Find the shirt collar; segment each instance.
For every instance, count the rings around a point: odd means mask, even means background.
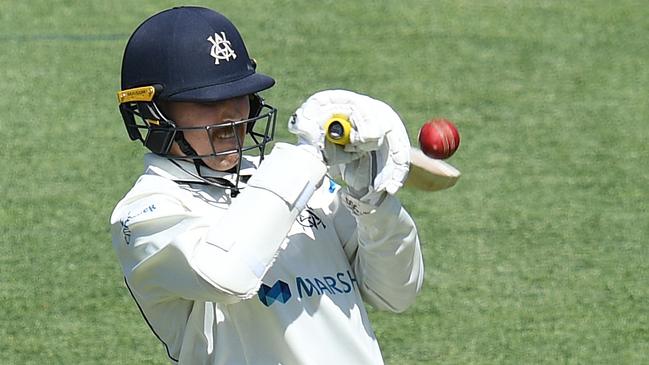
[[[195,164],[191,160],[173,159],[173,160],[151,153],[147,153],[144,157],[145,174],[150,174],[162,176],[172,180],[190,183],[205,183],[201,177],[214,178],[219,178],[227,180],[234,184],[236,181],[236,173],[216,171],[209,168],[203,165],[200,166],[200,177],[197,173]],[[246,186],[245,182],[250,178],[256,169],[259,163],[259,158],[255,156],[245,156],[244,154],[243,158],[239,175],[240,175],[239,188],[242,188]]]

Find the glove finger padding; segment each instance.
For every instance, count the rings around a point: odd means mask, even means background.
[[[350,152],[367,152],[376,150],[383,142],[385,134],[390,128],[390,122],[384,118],[386,109],[391,109],[387,104],[368,96],[345,90],[328,90],[315,94],[313,97],[317,102],[322,104],[328,115],[323,124],[335,114],[342,114],[347,116],[353,127],[350,133],[350,143],[345,146],[345,151]]]
[[[341,192],[341,201],[346,208],[355,216],[359,216],[373,213],[384,198],[386,193],[373,191],[372,184],[376,170],[374,170],[376,156],[376,152],[368,152],[360,158],[345,165],[340,166],[343,179],[346,185]]]
[[[335,114],[341,114],[347,116],[352,124],[353,128],[350,134],[350,143],[343,149],[348,152],[370,151],[375,150],[382,144],[385,134],[390,127],[390,123],[383,117],[385,109],[391,109],[384,103],[364,95],[345,90],[325,90],[317,93],[308,98],[296,111],[289,121],[288,127],[290,132],[302,137],[306,141],[323,150],[325,143],[325,137],[324,124]]]
[[[332,162],[331,165],[344,165],[349,163],[362,157],[366,153],[360,152],[351,152],[347,151],[346,146],[342,146],[330,143],[326,140],[323,152],[328,162]]]
[[[368,152],[360,158],[343,166],[341,173],[343,179],[347,184],[342,193],[342,202],[353,215],[358,216],[372,213],[381,203],[387,194],[395,194],[404,182],[408,172],[410,147],[405,128],[397,128],[388,133],[382,146],[376,151]]]
[[[375,192],[379,193],[384,191],[393,195],[401,188],[409,172],[410,156],[410,144],[406,129],[398,115],[392,109],[388,107],[389,109],[384,111],[386,120],[391,120],[391,128],[387,131],[381,144],[377,150],[365,154],[362,159],[363,163],[359,162],[345,168],[345,172],[342,178],[349,184],[350,179],[354,181],[354,189],[358,191],[362,191],[358,177],[352,176],[358,168],[358,174],[362,176],[368,176],[369,193]],[[361,198],[357,194],[356,198]]]
[[[357,198],[363,198],[369,193],[375,176],[372,172],[373,168],[373,153],[367,153],[358,159],[341,166],[341,176],[346,185],[347,191],[348,193]]]
[[[406,129],[397,114],[392,110],[389,111],[393,114],[394,121],[391,129],[386,133],[384,142],[381,147],[377,150],[376,167],[377,174],[373,181],[373,189],[376,191],[385,191],[393,196],[402,186],[409,172],[410,156],[410,144]]]
[[[382,146],[376,151],[368,152],[360,158],[340,167],[341,176],[347,185],[342,192],[342,203],[353,215],[358,216],[373,213],[385,198],[386,194],[394,195],[403,184],[407,176],[409,168],[409,156],[410,146],[406,137],[405,144],[403,137],[405,130],[394,133],[389,132]]]

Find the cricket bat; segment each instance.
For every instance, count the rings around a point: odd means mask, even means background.
[[[445,161],[431,158],[426,156],[421,150],[411,147],[410,152],[411,161],[408,175],[404,185],[405,188],[409,188],[426,191],[436,191],[446,189],[455,185],[461,175],[460,171]]]

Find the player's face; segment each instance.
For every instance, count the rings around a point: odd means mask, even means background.
[[[199,127],[209,125],[222,125],[247,119],[250,113],[249,96],[243,96],[222,101],[211,103],[178,102],[168,103],[164,108],[169,118],[175,122],[177,126],[182,128],[193,127]],[[246,133],[246,124],[239,124],[235,126],[226,126],[209,129],[209,133],[204,129],[198,129],[183,132],[186,140],[199,155],[206,155],[236,150],[238,146],[243,144]],[[218,171],[225,171],[237,165],[240,155],[236,152],[232,153],[203,159],[207,166]],[[175,142],[170,151],[176,155],[184,155]]]

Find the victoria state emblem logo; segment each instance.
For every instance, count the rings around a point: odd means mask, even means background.
[[[231,42],[226,39],[225,32],[220,32],[220,34],[216,33],[212,36],[208,37],[207,39],[212,45],[210,52],[210,54],[215,60],[215,64],[219,64],[221,60],[228,61],[236,59],[237,56],[234,51],[231,47]]]
[[[322,226],[322,228],[326,229],[326,225],[322,221],[316,214],[313,209],[308,207],[300,213],[297,218],[297,222],[302,226],[308,228],[312,228],[319,229],[319,226]]]

